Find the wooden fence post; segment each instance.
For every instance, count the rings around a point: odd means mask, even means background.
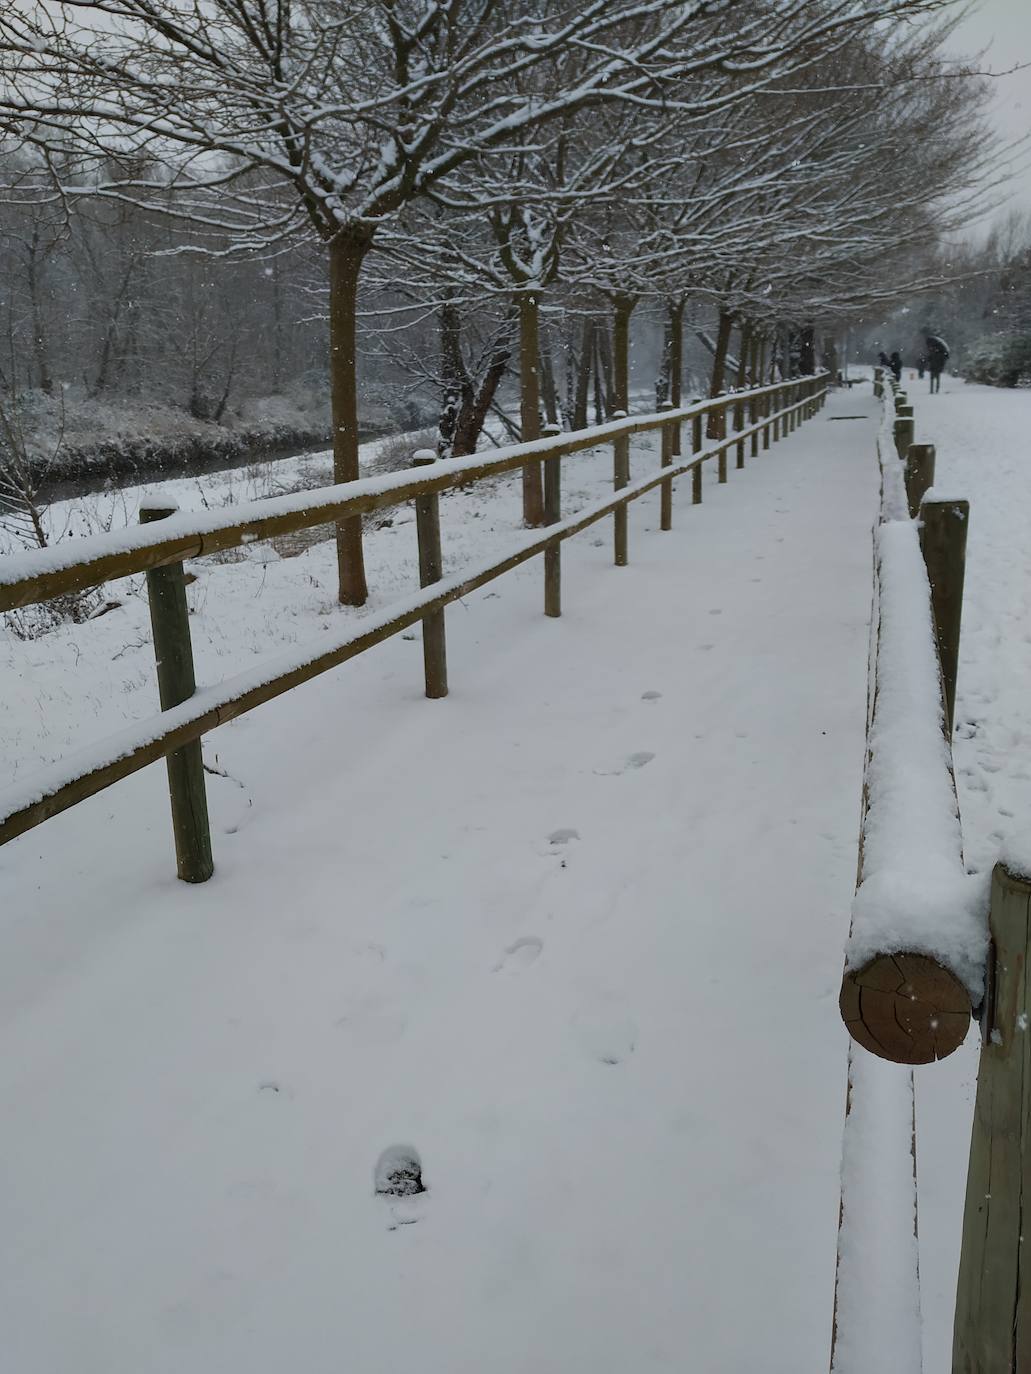
[[[1028,1374],[1031,1369],[1031,1236],[1025,1236],[1024,1195],[1031,1178],[1031,1032],[1027,1026],[1031,1003],[1031,881],[998,864],[993,871],[989,922],[994,952],[990,967],[968,1170],[954,1328],[952,1374]]]
[[[734,405],[734,423],[736,431],[741,431],[745,426],[745,402],[741,400]],[[736,467],[739,471],[745,467],[745,439],[739,439],[736,446]]]
[[[881,399],[883,392],[883,368],[877,365],[873,372],[873,391],[875,399]]]
[[[761,399],[753,394],[749,403],[749,423],[753,431],[750,438],[750,457],[757,457],[759,452],[759,432],[757,426],[760,416]]]
[[[183,564],[178,562],[146,571],[146,577],[161,709],[166,711],[193,697],[196,687]],[[214,871],[201,745],[199,738],[167,755],[166,759],[178,877],[188,883],[206,882]],[[175,507],[142,504],[139,513],[140,523],[148,523],[174,515]]]
[[[628,561],[628,511],[625,503],[614,511],[614,566],[626,566]],[[623,488],[629,483],[629,459],[630,439],[629,435],[622,435],[613,440],[613,457],[614,469],[613,484],[615,491]],[[627,411],[617,410],[612,413],[612,419],[617,420],[627,417]]]
[[[965,555],[970,504],[965,500],[923,502],[920,511],[921,521],[920,542],[928,574],[943,679],[947,734],[950,740],[953,731],[965,566]]]
[[[415,497],[416,523],[419,555],[420,585],[424,588],[440,580],[442,576],[442,560],[438,494],[432,493]],[[422,633],[425,683],[425,695],[431,699],[440,699],[448,695],[444,608],[440,607],[422,616]],[[429,466],[437,460],[433,450],[419,450],[413,456],[413,467]]]
[[[910,444],[906,456],[904,477],[910,518],[917,517],[924,494],[932,487],[934,482],[936,449],[934,445],[926,444]]]
[[[544,549],[544,612],[547,617],[559,617],[561,613],[561,544],[557,542]],[[544,461],[544,526],[556,524],[561,518],[561,457],[557,456]],[[545,427],[545,435],[553,435],[562,432],[559,424],[550,424]]]
[[[762,447],[764,451],[769,451],[771,439],[770,431],[771,427],[770,416],[773,408],[771,395],[768,391],[765,396],[761,398],[762,415],[765,422],[762,428]]]
[[[660,530],[667,531],[672,530],[672,511],[673,483],[672,478],[662,483],[660,491]],[[660,466],[664,468],[673,465],[673,424],[665,424],[661,430],[661,451]],[[671,403],[665,402],[659,409],[664,411],[672,409]]]
[[[692,430],[692,453],[697,454],[701,452],[703,445],[702,416],[699,412],[693,417]],[[692,504],[700,504],[703,498],[702,491],[702,467],[700,463],[692,469]],[[696,398],[692,401],[692,405],[699,405],[702,398]]]
[[[897,455],[900,459],[905,459],[914,437],[914,421],[912,417],[903,417],[895,418],[894,425],[894,436]]]

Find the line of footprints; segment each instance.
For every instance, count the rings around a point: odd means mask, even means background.
[[[416,1223],[422,1218],[424,1197],[428,1190],[423,1178],[423,1167],[419,1152],[410,1143],[388,1146],[381,1154],[374,1169],[375,1193],[389,1204],[390,1232]],[[580,1008],[571,1021],[572,1032],[586,1054],[597,1063],[615,1067],[635,1052],[638,1030],[634,1021],[623,1013],[615,999],[601,997],[592,1006]],[[520,973],[533,965],[543,952],[543,941],[535,936],[524,936],[508,945],[493,972]],[[600,776],[617,776],[644,767],[655,757],[652,752],[641,751],[630,754],[617,768],[594,771]],[[547,835],[549,845],[556,850],[580,839],[579,831],[572,827],[559,827]],[[644,701],[658,701],[662,694],[657,691],[647,691],[641,695]]]

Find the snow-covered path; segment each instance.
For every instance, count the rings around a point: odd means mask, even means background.
[[[448,612],[450,698],[422,700],[419,643],[400,638],[218,732],[210,741],[217,877],[197,890],[174,882],[162,770],[149,769],[0,852],[0,1095],[5,1107],[0,1149],[0,1317],[6,1366],[20,1374],[253,1374],[423,1371],[427,1374],[617,1374],[643,1370],[786,1374],[826,1369],[833,1288],[846,1045],[835,1004],[856,865],[876,477],[872,418],[870,396],[845,395],[694,508],[680,483],[672,535],[657,533],[657,494],[632,510],[630,568],[611,568],[608,532],[565,545],[563,620],[542,617],[540,565],[524,568]],[[420,1152],[427,1193],[395,1203],[372,1194],[378,1154],[400,1143]]]

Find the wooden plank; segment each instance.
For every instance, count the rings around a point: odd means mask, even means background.
[[[907,452],[904,477],[910,518],[916,518],[924,495],[934,484],[936,452],[934,444],[911,444]]]
[[[968,1170],[954,1328],[952,1374],[1031,1374],[1031,1250],[1025,1237],[1024,1192],[1031,1178],[1031,1037],[1027,1024],[1031,1003],[1031,882],[998,864],[993,873],[989,924],[995,950],[993,1013],[981,1050]]]

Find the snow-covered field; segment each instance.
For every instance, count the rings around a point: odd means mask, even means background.
[[[604,525],[564,545],[564,618],[543,618],[540,563],[527,565],[447,612],[451,697],[425,701],[418,638],[399,638],[211,735],[205,743],[217,873],[200,889],[175,882],[163,771],[153,767],[0,850],[0,1087],[7,1110],[0,1148],[0,1318],[7,1366],[21,1374],[210,1374],[241,1370],[495,1372],[826,1370],[829,1349],[846,1047],[835,1003],[854,881],[865,706],[871,526],[877,503],[873,400],[857,388],[720,488],[709,473],[701,510],[680,482],[672,534],[658,533],[658,494],[631,508],[631,567],[615,570]],[[1019,768],[1031,722],[1018,688],[1031,649],[1020,621],[1029,570],[1014,541],[1031,474],[1019,455],[1031,398],[952,384],[937,398],[915,395],[918,436],[938,443],[939,489],[968,495],[973,505],[956,754],[970,864],[988,866],[1003,827],[1027,815],[1031,777]],[[156,707],[145,598],[122,584],[118,610],[29,642],[0,636],[4,757],[9,778]],[[200,563],[190,592],[199,681],[211,682],[350,613],[333,605],[331,545],[285,560],[252,546],[244,563]],[[967,1051],[918,1075],[925,1369],[946,1368],[974,1055]],[[519,512],[514,482],[443,501],[445,565],[453,569],[512,538]],[[416,583],[413,515],[399,508],[368,539],[374,610]],[[427,1192],[403,1201],[374,1195],[373,1173],[381,1151],[404,1144],[420,1154]],[[565,464],[566,509],[598,496],[610,469],[606,454]],[[655,463],[642,442],[636,472]]]

